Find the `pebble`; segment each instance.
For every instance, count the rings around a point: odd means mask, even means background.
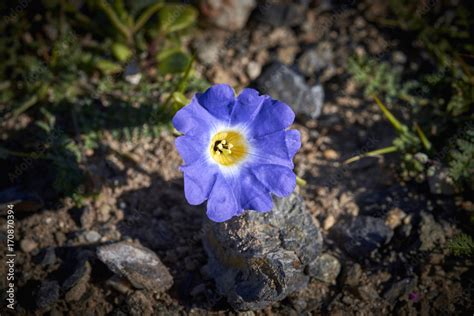
[[[402,224],[403,220],[407,215],[404,211],[398,208],[394,208],[388,212],[385,222],[385,224],[393,230]]]
[[[256,0],[204,0],[200,2],[201,14],[212,24],[220,28],[231,31],[236,31],[242,29],[245,25],[252,11],[256,5]]]
[[[22,239],[20,243],[20,248],[21,248],[23,252],[28,253],[32,252],[34,250],[38,247],[38,245],[34,240],[30,239]]]
[[[66,279],[63,285],[63,289],[68,292],[66,292],[65,297],[66,301],[77,301],[83,296],[87,289],[87,287],[90,277],[91,271],[91,267],[89,261],[81,261],[75,268],[71,275]]]
[[[334,225],[336,221],[334,216],[330,214],[331,215],[328,215],[324,221],[323,225],[323,229],[325,230],[329,230]]]
[[[313,277],[319,280],[329,284],[336,284],[336,279],[339,274],[341,269],[341,265],[338,259],[333,256],[329,254],[323,254],[308,265],[308,273]]]
[[[89,231],[87,231],[84,236],[84,237],[88,242],[93,243],[98,242],[102,236],[97,232],[93,230]]]
[[[356,263],[352,265],[346,270],[345,269],[344,278],[344,283],[350,287],[354,287],[358,286],[359,283],[362,276],[362,268],[360,264]]]
[[[246,69],[247,74],[251,80],[255,80],[261,73],[262,67],[259,63],[252,61],[251,61],[247,64]]]
[[[106,264],[112,271],[126,278],[137,288],[145,288],[152,291],[163,292],[169,289],[173,283],[173,279],[167,268],[155,253],[148,249],[142,246],[125,242],[119,242],[113,244],[102,246],[97,249],[97,254],[100,260]]]
[[[329,160],[335,160],[339,158],[339,154],[334,150],[332,149],[328,149],[323,152],[324,159],[325,158]]]
[[[371,252],[388,243],[389,243],[393,235],[393,230],[386,226],[383,219],[369,216],[359,216],[353,219],[346,218],[338,222],[334,229],[331,230],[332,235],[337,242],[339,242],[346,251],[348,253],[355,258],[367,257]]]

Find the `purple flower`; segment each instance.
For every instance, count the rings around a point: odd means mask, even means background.
[[[201,204],[207,199],[207,214],[210,219],[217,222],[223,222],[248,210],[266,212],[272,209],[272,194],[281,197],[287,196],[295,189],[296,177],[292,170],[294,166],[292,158],[301,146],[299,131],[286,129],[294,122],[295,115],[289,106],[266,95],[260,95],[255,89],[245,89],[236,97],[232,88],[228,85],[221,84],[212,86],[203,94],[197,93],[190,103],[177,112],[173,119],[173,126],[184,135],[177,138],[176,146],[185,163],[181,168],[184,174],[185,197],[190,204],[195,205]]]

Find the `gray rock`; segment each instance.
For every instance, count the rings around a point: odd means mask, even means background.
[[[322,245],[322,238],[318,225],[307,210],[301,197],[294,193],[286,198],[275,198],[273,211],[266,213],[262,213],[250,211],[223,223],[217,223],[207,220],[204,225],[203,243],[209,259],[205,269],[215,281],[217,289],[221,295],[225,296],[232,307],[238,310],[250,310],[261,309],[275,302],[283,299],[292,292],[306,287],[309,277],[304,273],[306,266],[317,258],[320,253]]]
[[[200,2],[201,14],[212,24],[220,28],[227,30],[234,31],[242,29],[245,25],[252,11],[256,5],[256,0],[204,0]]]
[[[161,292],[168,290],[173,285],[173,279],[168,270],[155,253],[148,249],[141,246],[124,242],[120,242],[113,244],[99,247],[97,251],[99,259],[103,262],[114,272],[126,278],[137,288],[145,288],[152,291]]]
[[[57,258],[56,257],[55,248],[53,247],[49,247],[40,251],[40,253],[34,258],[36,263],[40,264],[42,266],[47,266],[51,265],[55,263]]]
[[[330,284],[336,284],[336,279],[339,274],[341,269],[341,265],[337,258],[331,255],[327,254],[323,254],[317,258],[317,259],[310,263],[308,267],[308,271],[309,275],[317,279]]]
[[[420,250],[425,251],[431,250],[438,244],[443,244],[446,240],[444,232],[443,227],[435,221],[434,217],[430,214],[422,211],[421,214],[421,219],[419,231],[419,236],[421,243]]]
[[[7,189],[0,191],[0,215],[3,216],[7,214],[8,206],[9,204],[13,204],[15,213],[17,214],[21,212],[27,213],[36,211],[42,208],[44,204],[43,200],[35,193],[26,192],[17,187],[12,187]],[[29,159],[26,159],[23,163],[18,165],[9,175],[10,181],[15,181],[16,177],[20,176],[24,173],[23,167],[28,168],[32,164],[33,158]]]
[[[310,0],[305,0],[289,1],[271,0],[273,1],[263,1],[257,8],[257,19],[262,22],[267,23],[273,26],[295,26],[303,23],[305,19],[306,15],[306,11],[308,7]]]
[[[337,242],[341,243],[346,252],[355,258],[359,258],[369,256],[371,252],[388,243],[389,243],[393,235],[393,231],[386,225],[383,219],[369,216],[359,216],[353,219],[346,218],[339,222],[331,231],[332,235]]]
[[[91,267],[89,261],[80,261],[74,269],[72,274],[65,280],[62,287],[66,292],[65,297],[66,301],[78,301],[83,295],[87,289],[87,285],[89,281],[91,272]]]
[[[417,283],[417,279],[404,278],[406,279],[401,280],[390,285],[383,294],[383,298],[388,301],[392,305],[401,299],[407,299],[409,293],[415,288]]]
[[[316,118],[320,115],[324,99],[324,92],[321,85],[317,85],[310,87],[306,84],[304,78],[288,67],[279,63],[274,63],[267,68],[257,80],[257,85],[260,92],[271,95],[272,97],[281,101],[291,106],[296,113],[308,115],[313,118]]]
[[[196,54],[198,58],[203,64],[208,65],[212,65],[218,62],[219,57],[222,48],[220,43],[217,41],[210,41],[206,39],[195,42],[197,43],[194,46],[196,50]]]
[[[97,232],[93,230],[89,231],[87,231],[84,235],[84,237],[88,243],[89,242],[94,243],[99,241],[102,236]]]
[[[44,308],[48,307],[56,302],[59,298],[59,292],[60,288],[58,282],[56,281],[43,281],[41,284],[37,293],[36,301],[36,305],[40,308]]]
[[[320,72],[326,68],[330,67],[334,67],[333,62],[333,56],[332,47],[325,43],[318,45],[318,47],[305,51],[299,59],[298,62],[298,67],[300,71],[304,74],[308,76],[313,76],[315,73]]]

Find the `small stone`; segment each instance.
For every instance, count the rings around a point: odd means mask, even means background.
[[[323,254],[311,263],[309,264],[308,269],[308,273],[313,277],[319,280],[329,284],[336,284],[336,279],[340,272],[341,268],[340,262],[334,256],[327,254]]]
[[[262,93],[272,95],[273,98],[280,100],[292,107],[295,112],[298,113],[307,115],[313,118],[316,118],[320,115],[323,104],[324,96],[323,86],[317,85],[310,87],[305,83],[304,78],[284,64],[274,63],[265,69],[262,74],[257,80],[257,86]]]
[[[256,4],[255,0],[204,0],[199,2],[202,15],[211,23],[218,27],[231,31],[241,30],[245,25],[251,12],[255,8]]]
[[[136,316],[149,315],[153,315],[154,313],[153,307],[153,303],[148,296],[141,291],[135,291],[127,296],[126,303],[128,311],[128,315]]]
[[[106,222],[110,219],[111,213],[111,209],[110,205],[104,204],[98,209],[97,216],[98,221],[104,223],[102,222]]]
[[[207,39],[200,39],[195,42],[194,47],[196,51],[196,54],[199,60],[205,65],[212,65],[218,62],[219,58],[222,48],[222,42],[218,41],[210,41]]]
[[[328,215],[324,221],[323,226],[324,230],[329,230],[334,225],[336,221],[334,216],[330,214],[331,215]]]
[[[317,73],[321,73],[324,69],[329,68],[334,68],[333,59],[334,59],[332,50],[332,46],[327,42],[323,42],[315,48],[305,51],[299,59],[298,62],[298,67],[301,72],[307,76],[313,76]]]
[[[328,149],[323,152],[324,159],[325,158],[329,160],[335,160],[339,158],[339,154],[334,150],[332,149]]]
[[[405,212],[398,208],[394,208],[388,212],[385,222],[385,224],[393,230],[394,229],[401,225],[403,220],[407,215]]]
[[[255,80],[261,73],[262,67],[259,63],[252,61],[250,61],[247,65],[246,70],[247,74],[251,80]]]
[[[275,198],[273,210],[267,213],[249,211],[224,223],[217,223],[206,220],[204,225],[203,244],[209,259],[206,270],[215,281],[218,292],[225,297],[233,308],[237,310],[251,310],[262,309],[276,301],[282,300],[288,295],[307,286],[309,278],[304,272],[308,264],[316,259],[321,251],[322,243],[322,237],[319,229],[314,219],[306,209],[302,198],[294,193],[286,198]]]
[[[122,277],[117,275],[114,275],[106,281],[106,285],[112,288],[118,292],[124,294],[126,294],[132,291],[132,286],[130,282],[126,279]]]
[[[355,263],[346,270],[345,269],[344,278],[344,283],[350,287],[357,287],[359,283],[362,276],[362,269],[360,265],[361,264]]]
[[[20,247],[24,253],[29,253],[36,249],[38,245],[34,240],[28,238],[26,239],[21,240],[20,245]]]
[[[421,245],[419,249],[422,251],[427,251],[431,250],[435,248],[436,244],[442,245],[446,242],[445,233],[443,227],[435,221],[434,215],[421,211],[421,219],[419,231],[419,237],[421,241]]]
[[[80,218],[79,218],[81,226],[85,229],[90,229],[94,223],[95,219],[95,213],[92,208],[88,207],[86,207],[81,210]]]
[[[37,194],[23,191],[17,187],[13,187],[0,191],[0,215],[2,216],[7,213],[7,205],[14,204],[15,213],[29,213],[34,212],[42,208],[44,204],[43,200]]]
[[[59,297],[59,292],[60,288],[58,282],[56,281],[43,281],[40,286],[36,296],[36,305],[40,308],[44,308],[48,307],[58,301]]]
[[[359,258],[368,256],[373,251],[388,243],[391,239],[393,235],[393,231],[387,226],[385,224],[383,219],[369,216],[359,216],[353,219],[346,218],[337,223],[337,225],[330,231],[335,240],[341,243],[346,252],[355,258]]]
[[[393,305],[399,300],[404,300],[408,299],[409,293],[413,291],[416,286],[417,282],[416,278],[410,279],[412,278],[406,278],[402,280],[394,283],[390,285],[384,293],[383,298]]]
[[[81,261],[75,268],[72,274],[67,278],[63,284],[63,289],[67,291],[65,297],[66,301],[78,301],[83,295],[87,289],[87,285],[89,281],[91,272],[91,267],[89,261]]]
[[[145,288],[152,291],[163,292],[169,289],[173,283],[173,279],[166,266],[161,261],[155,253],[145,247],[125,242],[120,242],[114,244],[98,247],[97,254],[99,259],[103,262],[114,272],[126,278],[137,288]]]
[[[368,284],[366,285],[360,286],[356,288],[356,293],[363,301],[370,302],[374,302],[380,298],[377,291],[373,286],[372,284]]]
[[[272,0],[270,1],[261,1],[256,10],[257,15],[257,19],[264,23],[269,24],[273,26],[294,26],[302,24],[305,20],[306,13],[310,1],[306,0],[288,1]]]
[[[35,262],[41,265],[42,266],[46,266],[54,264],[56,261],[55,247],[48,247],[48,248],[41,250],[41,251],[35,258]]]
[[[88,242],[93,243],[98,242],[100,240],[101,236],[99,233],[93,230],[89,231],[87,231],[84,236],[84,237]]]
[[[142,76],[138,63],[136,61],[132,61],[126,65],[124,72],[124,77],[126,81],[133,85],[136,85],[140,83]]]

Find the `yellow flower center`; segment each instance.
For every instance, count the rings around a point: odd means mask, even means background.
[[[218,163],[224,166],[230,166],[235,164],[239,162],[245,158],[248,152],[247,145],[243,136],[239,132],[233,131],[224,131],[218,133],[213,136],[211,141],[210,148],[210,153],[212,158]]]

